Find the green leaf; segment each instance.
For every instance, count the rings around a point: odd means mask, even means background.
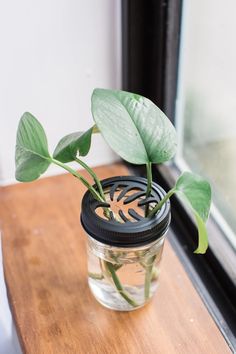
[[[210,209],[211,199],[211,188],[209,183],[204,179],[198,175],[188,172],[184,172],[178,179],[174,188],[174,191],[178,193],[181,198],[190,206],[195,216],[198,228],[199,239],[198,243],[198,247],[195,251],[195,253],[205,253],[208,246],[208,241],[207,232],[205,224],[208,218]]]
[[[15,161],[16,169],[15,176],[18,181],[27,182],[32,181],[38,178],[41,174],[45,172],[49,166],[51,162],[51,158],[48,149],[48,145],[46,135],[42,126],[34,116],[27,112],[23,114],[23,115],[19,123],[17,133],[15,155]]]
[[[114,151],[124,159],[129,162],[136,164],[145,164],[149,162],[156,163],[161,163],[170,159],[175,155],[177,142],[175,129],[170,121],[158,107],[148,99],[139,95],[123,91],[117,91],[101,89],[95,89],[92,96],[92,112],[94,120],[104,138]]]
[[[199,254],[204,254],[206,251],[208,247],[208,238],[206,226],[203,220],[199,215],[199,214],[194,211],[194,213],[198,229],[198,238],[199,238],[198,242],[198,246],[194,253]]]
[[[85,132],[77,132],[67,135],[60,140],[55,149],[53,155],[54,158],[64,163],[74,161],[78,153],[81,156],[86,156],[90,150],[92,133],[98,133],[98,130],[95,124],[94,126]]]

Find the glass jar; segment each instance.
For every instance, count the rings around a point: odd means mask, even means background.
[[[89,286],[94,296],[100,303],[109,308],[122,311],[127,311],[139,308],[149,301],[157,289],[160,270],[159,268],[164,244],[164,236],[156,241],[150,244],[141,247],[127,248],[116,247],[103,244],[88,236],[87,250],[88,252],[88,280]]]
[[[90,193],[86,192],[82,202],[81,222],[87,233],[88,271],[88,281],[90,289],[97,300],[104,306],[114,310],[125,311],[133,310],[143,306],[152,298],[158,286],[160,270],[160,264],[165,238],[170,222],[170,206],[168,201],[157,214],[150,218],[146,214],[147,208],[152,208],[164,197],[165,193],[161,187],[153,182],[152,193],[147,199],[146,194],[146,178],[127,177],[116,177],[101,181],[106,197],[106,202],[102,203],[95,200]],[[101,209],[102,213],[97,211]]]

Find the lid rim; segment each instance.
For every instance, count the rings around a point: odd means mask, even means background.
[[[95,205],[97,202],[88,190],[84,195],[82,200],[81,223],[84,229],[89,235],[91,237],[100,242],[111,246],[124,247],[138,247],[155,241],[162,237],[168,229],[171,220],[170,205],[170,201],[167,201],[162,207],[159,213],[150,218],[144,217],[141,220],[133,222],[118,223],[117,221],[109,221],[101,217],[95,213],[96,206]],[[147,182],[145,178],[133,176],[117,176],[102,180],[101,183],[104,188],[115,184],[120,185],[131,186],[142,189],[142,188],[146,188]],[[152,185],[152,191],[158,201],[164,197],[166,193],[162,187],[153,182]]]

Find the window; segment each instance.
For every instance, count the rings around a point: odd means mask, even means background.
[[[236,349],[236,264],[235,249],[236,213],[234,207],[236,195],[236,122],[235,77],[236,48],[234,37],[236,26],[234,19],[236,4],[231,0],[225,6],[218,0],[214,2],[209,0],[192,1],[182,0],[122,0],[122,47],[123,89],[139,93],[151,99],[163,110],[176,126],[180,141],[179,152],[173,164],[154,168],[154,178],[166,189],[172,187],[176,174],[187,168],[208,178],[213,186],[214,200],[213,217],[208,224],[210,246],[205,256],[193,255],[194,242],[197,238],[197,230],[190,216],[175,196],[172,200],[172,218],[173,234],[170,240],[200,295],[231,347]],[[142,170],[136,169],[137,174],[142,174]]]
[[[236,24],[235,20],[236,4],[234,0],[229,0],[226,6],[222,6],[222,2],[218,0],[213,3],[209,0],[201,0],[196,2],[184,2],[180,54],[180,65],[178,99],[178,105],[176,120],[180,141],[180,149],[176,161],[179,167],[185,169],[186,165],[192,170],[208,178],[212,184],[214,205],[212,209],[213,216],[232,246],[236,249],[236,117],[236,72],[235,68],[236,58],[236,45],[233,37],[236,32]],[[214,235],[211,235],[211,241],[214,242]]]

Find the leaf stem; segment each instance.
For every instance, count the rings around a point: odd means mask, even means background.
[[[89,272],[88,275],[89,277],[95,280],[102,280],[104,278],[103,274]]]
[[[150,288],[152,279],[152,275],[153,267],[156,257],[156,255],[155,255],[153,256],[152,256],[149,263],[145,268],[146,269],[145,276],[145,281],[144,290],[145,300],[148,300],[150,296]]]
[[[152,187],[152,164],[153,163],[149,162],[146,164],[147,178],[147,184],[146,197],[148,197],[150,195]]]
[[[146,198],[148,198],[150,196],[152,188],[152,164],[153,163],[149,162],[146,164],[147,178],[147,183]],[[145,209],[145,216],[146,218],[149,214],[149,204],[146,204]]]
[[[172,189],[171,189],[159,203],[151,210],[148,216],[151,217],[155,214],[156,214],[157,211],[161,209],[161,208],[165,203],[176,191],[176,189],[174,188]]]
[[[105,261],[106,268],[107,268],[110,273],[113,280],[115,286],[117,290],[120,294],[130,305],[134,307],[138,307],[139,306],[137,302],[131,297],[130,296],[124,289],[118,277],[114,268],[113,264],[107,261]]]
[[[94,171],[83,161],[76,157],[75,160],[76,162],[86,169],[86,170],[94,180],[94,181],[96,184],[98,188],[98,190],[101,196],[104,200],[105,202],[105,197],[103,189],[100,181],[98,177]]]
[[[94,197],[96,199],[100,201],[103,201],[103,199],[92,185],[81,175],[75,170],[61,162],[53,158],[51,158],[51,162],[63,168],[69,172],[74,176],[77,178],[87,187]]]

